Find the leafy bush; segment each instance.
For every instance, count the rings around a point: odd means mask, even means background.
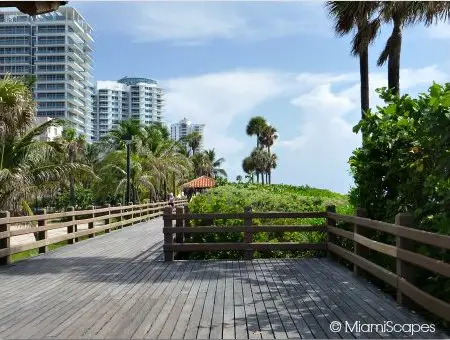
[[[324,211],[327,205],[336,205],[338,212],[343,213],[353,213],[353,207],[348,203],[346,195],[336,193],[326,190],[307,187],[298,187],[287,185],[232,184],[227,184],[215,188],[204,194],[195,197],[189,205],[190,213],[242,213],[245,207],[252,207],[253,212],[301,212]],[[254,233],[254,242],[322,242],[325,238],[325,234],[314,232],[291,232],[287,233],[279,232],[272,232],[268,233]],[[192,234],[186,242],[241,242],[244,234],[234,233],[210,233],[208,234]],[[292,225],[311,224],[316,225],[323,224],[324,220],[319,218],[313,219],[289,219],[253,219],[253,225]],[[268,251],[264,252],[255,252],[255,257],[295,257],[307,254],[314,254],[318,252],[282,251]],[[238,252],[216,252],[205,254],[191,254],[189,258],[241,258],[242,254]],[[220,225],[233,226],[242,225],[242,220],[215,220],[213,225]],[[194,225],[204,225],[209,221],[193,221]]]
[[[349,163],[357,186],[350,192],[350,199],[353,204],[366,208],[369,218],[385,221],[393,222],[396,213],[408,211],[414,214],[415,227],[429,231],[450,235],[450,83],[443,86],[435,83],[429,88],[428,93],[421,94],[416,98],[412,98],[408,95],[394,96],[385,89],[377,90],[386,105],[378,108],[375,112],[368,112],[365,118],[354,128],[354,132],[363,131],[363,146],[354,151]],[[450,301],[450,280],[420,268],[415,268],[417,286],[446,301]],[[416,244],[414,250],[418,252],[445,262],[450,261],[450,253],[428,246]],[[370,259],[390,269],[395,268],[395,263],[390,265],[379,254],[373,253]],[[371,238],[385,242],[389,241],[387,235],[377,233]]]
[[[367,209],[370,218],[392,222],[397,213],[407,211],[414,212],[418,227],[432,231],[450,235],[450,83],[443,86],[434,83],[429,89],[428,93],[420,95],[414,99],[407,95],[400,97],[392,95],[385,89],[377,90],[387,106],[377,108],[377,112],[368,112],[365,119],[358,124],[353,131],[363,131],[363,146],[354,151],[350,164],[355,180],[356,186],[350,196],[353,202]]]

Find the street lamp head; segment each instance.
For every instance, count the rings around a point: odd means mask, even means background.
[[[131,144],[132,140],[132,136],[131,134],[127,134],[129,135],[125,135],[123,138],[123,140],[127,145]]]

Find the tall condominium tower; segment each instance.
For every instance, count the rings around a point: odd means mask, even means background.
[[[199,149],[203,149],[203,132],[205,125],[206,124],[193,124],[188,120],[185,118],[176,123],[171,125],[171,129],[170,130],[172,139],[177,141],[189,134],[193,132],[199,132],[202,136],[202,138]]]
[[[36,81],[33,93],[38,105],[37,112],[37,117],[47,117],[64,119],[70,121],[79,134],[85,134],[90,135],[91,131],[90,125],[92,108],[91,94],[91,83],[92,60],[91,56],[93,39],[91,35],[92,31],[91,27],[75,9],[70,7],[61,7],[57,11],[32,17],[17,11],[0,11],[0,76],[4,77],[7,73],[13,76],[35,75]]]
[[[146,78],[137,78],[125,77],[117,81],[97,81],[96,87],[94,91],[93,101],[92,130],[93,140],[97,140],[103,136],[110,130],[117,127],[120,121],[130,119],[138,120],[143,125],[148,125],[153,122],[163,122],[164,95],[162,89],[158,86],[158,82],[154,80]]]

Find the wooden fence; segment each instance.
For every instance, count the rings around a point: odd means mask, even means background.
[[[38,215],[28,216],[10,217],[9,212],[0,212],[0,264],[7,264],[11,263],[11,255],[33,249],[38,249],[39,253],[44,253],[48,251],[48,246],[59,242],[66,241],[70,244],[78,242],[79,238],[85,237],[92,238],[97,234],[102,232],[108,233],[112,230],[118,229],[162,215],[164,207],[167,207],[167,201],[134,205],[131,203],[125,207],[120,205],[113,207],[109,205],[102,207],[93,207],[88,210],[76,210],[72,207],[68,211],[48,214],[44,210]],[[15,246],[11,246],[11,237],[22,235],[33,234],[35,238],[34,242],[24,244]],[[53,237],[48,238],[48,231],[62,228],[66,228],[66,233]],[[175,206],[180,206],[185,204],[187,200],[175,200]],[[25,228],[19,228],[11,229],[20,224],[26,224]],[[88,225],[84,230],[79,230],[79,225]]]
[[[401,305],[406,297],[443,319],[450,321],[450,304],[431,295],[414,285],[414,277],[411,265],[420,267],[446,277],[450,279],[450,264],[429,257],[415,252],[412,247],[412,241],[433,246],[446,251],[450,249],[450,236],[428,232],[412,228],[412,217],[408,214],[398,214],[394,224],[364,218],[363,210],[358,210],[357,216],[340,215],[336,214],[334,205],[321,212],[252,212],[249,208],[242,213],[193,214],[186,211],[186,207],[177,207],[175,215],[171,209],[165,209],[163,217],[164,223],[164,255],[165,261],[173,261],[176,252],[214,251],[223,250],[245,250],[245,260],[252,260],[254,250],[327,250],[329,257],[338,257],[346,260],[353,264],[355,275],[361,269],[375,276],[396,289],[397,293],[397,300]],[[327,233],[327,241],[323,243],[254,243],[252,235],[257,232],[294,232],[314,231]],[[227,243],[184,243],[184,233],[212,233],[244,233],[243,242]],[[254,226],[251,221],[256,218],[274,219],[279,218],[326,218],[326,224],[317,226],[307,225],[278,225]],[[392,257],[396,259],[396,271],[392,272],[366,258],[369,249]],[[366,236],[368,228],[395,236],[395,245],[375,241]],[[243,219],[243,226],[211,226],[216,219]],[[339,245],[336,236],[353,241],[353,251],[344,248]],[[190,227],[190,221],[194,219],[208,221],[205,226]],[[349,231],[337,226],[338,221],[351,223],[353,230]]]

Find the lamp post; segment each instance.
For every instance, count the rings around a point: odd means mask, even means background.
[[[130,154],[131,149],[132,135],[125,135],[123,139],[126,145],[127,157],[127,163],[126,167],[127,181],[126,196],[126,200],[125,205],[127,205],[130,201],[130,194],[131,190],[130,175],[131,163]]]

